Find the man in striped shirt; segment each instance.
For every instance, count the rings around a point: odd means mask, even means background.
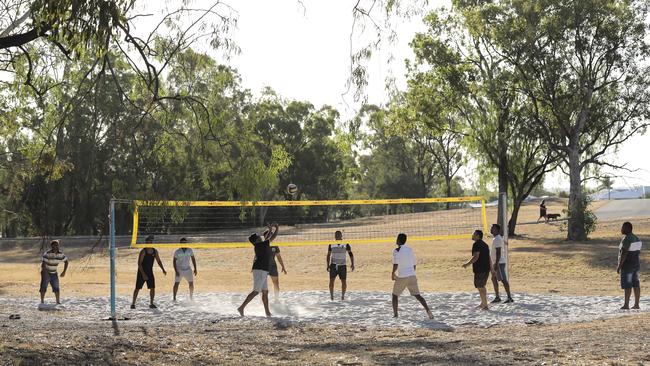
[[[632,290],[634,290],[635,299],[635,303],[632,309],[639,309],[640,291],[639,271],[640,269],[640,254],[642,243],[640,239],[632,232],[633,228],[631,222],[624,222],[621,228],[621,234],[625,235],[620,244],[619,251],[617,273],[620,273],[621,287],[624,291],[624,305],[620,308],[624,310],[629,309],[629,302]]]
[[[51,249],[44,253],[42,257],[41,270],[41,276],[40,291],[41,303],[44,303],[44,297],[47,290],[48,283],[50,284],[55,295],[57,304],[60,304],[60,297],[59,278],[57,272],[58,263],[64,262],[64,268],[60,276],[64,278],[68,267],[68,259],[59,249],[60,244],[58,240],[52,240],[50,244]]]

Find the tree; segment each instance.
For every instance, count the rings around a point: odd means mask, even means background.
[[[370,154],[363,155],[360,160],[360,190],[372,198],[412,198],[429,197],[433,189],[438,183],[439,176],[436,170],[437,164],[423,139],[418,143],[412,139],[413,135],[400,132],[401,126],[391,121],[391,112],[372,105],[365,105],[352,122],[351,130],[361,144],[356,148],[361,151],[368,151]]]
[[[558,157],[539,136],[532,132],[528,126],[534,123],[524,95],[520,93],[520,80],[514,69],[492,44],[483,24],[482,7],[458,3],[451,13],[432,12],[424,19],[429,28],[426,33],[417,34],[412,43],[416,58],[416,64],[410,67],[409,90],[424,90],[419,95],[428,95],[423,100],[439,100],[434,109],[450,111],[458,122],[454,124],[466,136],[464,142],[482,166],[496,170],[499,192],[509,192],[513,199],[513,211],[509,223],[502,223],[500,214],[497,219],[504,229],[508,228],[509,234],[514,236],[519,209],[530,192],[543,181],[544,175],[555,167]]]
[[[533,4],[522,0],[514,0],[487,6],[483,14],[491,21],[485,23],[490,40],[516,69],[518,76],[523,80],[522,87],[532,105],[535,122],[532,126],[553,150],[561,154],[563,163],[562,168],[570,180],[568,240],[586,240],[583,182],[588,179],[582,173],[591,166],[606,166],[624,169],[624,165],[609,162],[604,159],[605,155],[627,141],[633,135],[644,131],[648,124],[650,93],[650,68],[645,61],[650,55],[650,49],[647,37],[648,21],[648,2],[639,0],[623,1],[605,0],[571,1],[547,0]]]
[[[611,190],[613,187],[614,182],[611,176],[605,176],[600,179],[600,188],[603,189],[607,189],[608,193],[608,200],[611,200]]]

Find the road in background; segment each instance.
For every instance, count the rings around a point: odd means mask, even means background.
[[[598,219],[602,221],[609,221],[627,218],[645,218],[650,217],[650,199],[633,199],[631,200],[612,200],[599,208],[594,212]]]

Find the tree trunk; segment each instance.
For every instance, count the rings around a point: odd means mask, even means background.
[[[511,237],[516,235],[516,226],[518,217],[518,213],[525,198],[521,195],[517,195],[514,200],[513,205],[513,210],[511,214],[510,218],[508,222],[508,236]]]
[[[570,183],[569,206],[569,215],[567,239],[575,241],[586,240],[585,220],[584,216],[583,197],[581,175],[580,155],[578,149],[574,148],[569,153],[569,167]]]
[[[446,188],[446,194],[447,198],[450,197],[451,197],[451,189],[452,191],[451,182],[451,177],[446,176],[445,178]],[[446,205],[446,210],[450,210],[450,202],[447,202]]]

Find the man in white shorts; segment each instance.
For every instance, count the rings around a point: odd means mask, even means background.
[[[244,316],[244,309],[257,294],[262,293],[262,300],[267,318],[271,316],[268,301],[268,279],[271,253],[270,242],[274,240],[278,233],[278,224],[271,224],[263,237],[255,233],[249,236],[249,241],[254,245],[255,257],[252,269],[253,275],[253,290],[249,294],[242,304],[237,310],[241,316]]]
[[[413,252],[410,246],[406,245],[407,235],[401,232],[397,237],[396,243],[398,247],[393,252],[393,267],[391,277],[394,282],[392,294],[392,305],[394,313],[394,317],[398,318],[398,299],[404,289],[408,288],[410,294],[416,298],[422,305],[426,311],[429,319],[433,319],[433,315],[428,306],[424,298],[420,294],[415,271],[416,267],[416,260]]]
[[[173,262],[175,273],[175,282],[173,288],[173,301],[176,301],[178,289],[181,279],[186,279],[189,284],[190,298],[193,301],[193,293],[194,289],[193,276],[197,275],[197,267],[195,258],[192,248],[183,247],[176,250],[174,254]],[[181,238],[179,243],[183,244],[187,243],[187,238]],[[190,258],[194,268],[193,272],[190,264]]]

